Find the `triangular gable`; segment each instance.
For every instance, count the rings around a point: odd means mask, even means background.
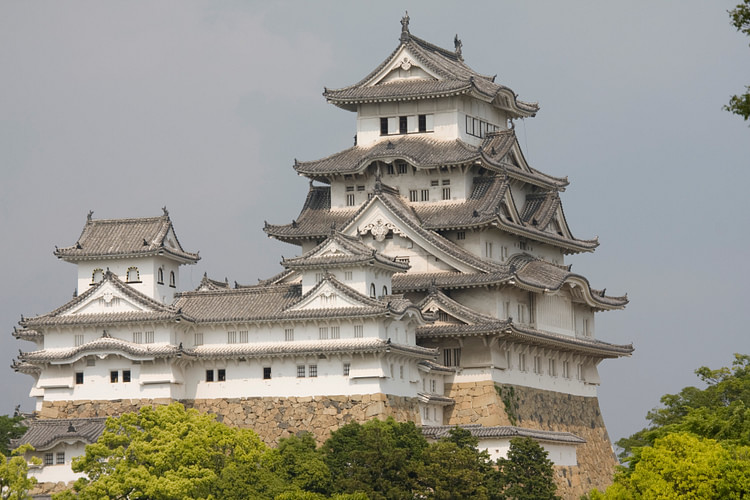
[[[381,302],[362,295],[356,291],[340,283],[331,276],[327,276],[311,290],[298,302],[284,311],[286,312],[319,309],[333,309],[385,307]]]
[[[440,77],[433,71],[428,68],[405,46],[401,46],[387,61],[380,70],[367,81],[364,85],[372,86],[389,83],[394,81],[411,80],[419,79],[424,80],[440,80]]]
[[[153,312],[154,309],[145,306],[124,293],[110,282],[103,282],[98,288],[95,293],[80,303],[61,313],[60,316],[71,316],[79,314],[106,314],[132,312]]]
[[[433,298],[428,297],[427,301],[421,305],[420,310],[424,313],[432,313],[436,318],[435,324],[438,325],[443,323],[454,324],[468,324],[468,322],[461,319],[447,310],[446,308]]]
[[[439,290],[433,290],[428,296],[423,299],[418,306],[422,312],[430,311],[437,314],[437,324],[441,323],[464,324],[472,325],[482,323],[494,322],[498,319],[486,315],[470,308],[452,299]]]
[[[434,232],[421,228],[421,224],[414,214],[409,212],[407,207],[398,207],[401,203],[393,199],[391,203],[385,203],[385,194],[378,194],[371,199],[347,225],[342,232],[351,236],[359,235],[370,233],[378,240],[382,241],[389,231],[408,239],[448,266],[452,270],[463,272],[489,271],[493,266],[470,254],[458,246]]]

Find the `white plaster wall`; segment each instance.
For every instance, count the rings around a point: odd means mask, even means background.
[[[572,336],[574,335],[574,321],[573,306],[570,298],[565,291],[553,294],[536,294],[535,298],[536,318],[537,327],[542,330]]]
[[[179,288],[179,265],[174,261],[161,257],[146,257],[148,258],[117,259],[94,261],[82,261],[77,263],[78,271],[78,293],[82,294],[92,286],[92,278],[94,269],[102,269],[105,273],[107,269],[116,274],[121,281],[126,282],[127,272],[130,267],[138,267],[140,283],[128,283],[134,289],[160,302],[172,303],[174,292]],[[157,284],[157,270],[160,266],[164,268],[164,284]],[[169,287],[169,271],[175,271],[175,287]]]
[[[577,465],[577,447],[573,444],[568,444],[545,442],[537,441],[548,453],[548,458],[557,466],[573,466]],[[510,447],[510,438],[503,437],[501,438],[484,438],[479,440],[478,448],[486,450],[489,454],[493,462],[499,458],[506,458]]]
[[[142,344],[146,346],[154,344],[174,343],[175,339],[175,330],[171,326],[163,325],[134,325],[118,326],[120,325],[104,328],[69,328],[51,329],[45,332],[44,341],[44,349],[70,348],[75,346],[75,339],[77,335],[82,335],[84,344],[93,341],[102,337],[105,330],[109,336],[129,342],[133,342],[134,339],[133,332],[141,332]],[[154,343],[145,343],[147,330],[154,333]]]
[[[71,444],[61,443],[49,450],[31,452],[24,455],[28,462],[34,456],[43,461],[45,453],[52,452],[56,458],[58,452],[65,452],[65,463],[45,466],[31,466],[28,473],[29,477],[35,477],[38,482],[50,482],[54,483],[61,482],[67,483],[84,476],[84,473],[76,473],[72,471],[71,464],[73,457],[85,455],[85,444],[78,442]]]

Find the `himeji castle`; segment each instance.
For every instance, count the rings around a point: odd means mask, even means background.
[[[598,240],[574,237],[560,199],[569,181],[537,170],[527,163],[514,131],[514,120],[534,117],[540,106],[520,100],[514,91],[465,64],[458,36],[451,51],[411,35],[408,15],[403,18],[398,46],[380,65],[354,85],[323,91],[328,103],[356,114],[356,141],[352,147],[315,161],[294,161],[295,172],[309,179],[309,191],[295,220],[265,223],[266,235],[297,247],[297,257],[283,259],[281,272],[251,286],[204,278],[196,290],[180,291],[180,268],[198,262],[199,255],[183,248],[168,211],[151,218],[101,219],[89,214],[77,242],[54,250],[57,258],[77,266],[77,296],[53,311],[36,317],[23,317],[13,335],[36,345],[21,351],[12,368],[33,378],[30,395],[37,402],[28,433],[16,443],[31,442],[44,464],[31,471],[43,483],[74,480],[69,461],[102,433],[104,417],[175,401],[216,415],[229,425],[253,428],[268,444],[301,431],[311,431],[320,442],[344,422],[390,417],[418,424],[429,439],[437,439],[457,424],[470,430],[494,458],[505,454],[512,436],[530,436],[543,444],[554,462],[561,494],[569,498],[609,484],[616,461],[597,402],[598,366],[605,359],[631,355],[634,347],[598,341],[594,313],[625,308],[627,297],[608,295],[566,264],[566,255],[595,251]]]

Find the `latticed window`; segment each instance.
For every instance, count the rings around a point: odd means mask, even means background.
[[[198,333],[194,333],[194,346],[198,346],[203,345],[204,341],[202,332]]]
[[[65,453],[63,452],[57,452],[56,457],[56,464],[60,465],[65,463]]]
[[[363,336],[363,325],[354,325],[354,337],[357,338],[362,338]]]
[[[445,200],[450,200],[451,198],[451,188],[449,187],[443,187],[442,190],[442,199]]]
[[[417,190],[410,190],[409,193],[409,198],[410,202],[417,202],[418,200],[418,194]]]
[[[406,174],[407,172],[407,164],[403,162],[400,162],[397,164],[398,168],[398,173],[401,174]]]
[[[219,382],[227,381],[226,380],[226,369],[218,369],[217,372],[217,378]]]
[[[44,465],[53,465],[54,463],[54,454],[52,453],[45,453],[44,458]]]
[[[239,331],[239,342],[242,343],[248,343],[248,331],[246,330],[244,331]]]
[[[294,328],[286,328],[285,331],[285,341],[293,341],[294,339]]]
[[[132,335],[133,339],[133,343],[137,343],[138,344],[143,343],[143,333],[141,332],[133,332]]]
[[[123,370],[122,375],[122,379],[123,383],[127,383],[131,382],[131,371],[129,370]]]
[[[428,189],[425,189],[421,190],[421,201],[423,201],[424,202],[429,201],[429,191]]]
[[[235,331],[228,331],[227,334],[227,342],[228,344],[232,344],[237,343],[237,332]]]
[[[154,343],[154,331],[148,331],[144,332],[145,336],[145,343]]]
[[[346,197],[346,206],[354,206],[355,204],[355,195],[353,194],[347,194]]]
[[[328,339],[328,327],[319,327],[319,339]]]
[[[76,346],[78,346],[83,345],[84,341],[84,335],[82,334],[76,334],[74,340],[75,347]]]
[[[350,363],[344,363],[343,366],[343,374],[344,376],[348,376],[350,375],[350,371],[351,365]]]
[[[333,339],[339,339],[340,337],[340,327],[338,326],[334,326],[330,327],[330,338]]]
[[[305,365],[297,365],[297,378],[304,378],[306,375],[306,369]]]
[[[444,366],[460,366],[461,348],[447,348],[443,350],[444,360]]]
[[[309,377],[317,377],[318,373],[318,369],[317,365],[309,365],[308,369]]]

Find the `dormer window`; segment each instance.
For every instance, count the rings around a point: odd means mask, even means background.
[[[96,268],[92,273],[92,279],[91,284],[95,284],[101,282],[103,279],[103,269],[99,268]]]
[[[157,283],[163,285],[164,283],[164,273],[163,268],[159,268],[157,274]]]
[[[139,271],[137,267],[129,267],[127,271],[126,280],[127,283],[140,283]]]
[[[370,297],[372,298],[376,298],[376,288],[374,283],[372,283],[370,287]]]
[[[169,285],[170,287],[174,288],[176,287],[175,280],[175,275],[174,271],[170,271],[169,280]]]

